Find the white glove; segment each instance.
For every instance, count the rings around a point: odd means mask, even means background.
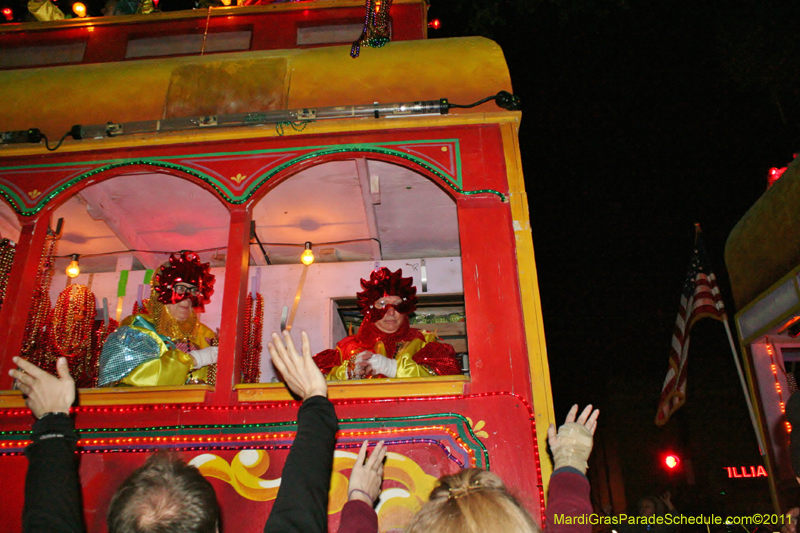
[[[354,371],[353,376],[347,379],[363,379],[365,376],[365,371],[366,367],[369,363],[370,358],[375,354],[372,351],[366,350],[361,352],[355,356],[355,367]]]
[[[194,369],[196,369],[216,363],[218,359],[218,346],[210,346],[208,347],[191,351],[190,354],[194,361],[195,362]]]
[[[396,360],[388,358],[380,354],[375,354],[369,359],[369,363],[371,366],[373,371],[373,375],[381,374],[391,378],[396,378],[398,363]]]

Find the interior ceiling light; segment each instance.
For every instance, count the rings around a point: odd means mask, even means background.
[[[309,266],[314,262],[315,258],[311,248],[313,243],[307,241],[305,244],[305,249],[301,255],[301,261],[304,265]]]
[[[78,262],[79,254],[72,254],[72,259],[66,269],[65,273],[69,278],[73,278],[77,277],[80,273],[80,267]]]

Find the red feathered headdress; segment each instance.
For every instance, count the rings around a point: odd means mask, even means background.
[[[403,299],[402,303],[394,306],[398,313],[409,314],[415,310],[418,300],[416,296],[416,289],[413,285],[413,277],[402,278],[402,268],[392,273],[386,266],[372,272],[369,280],[361,279],[362,292],[357,293],[358,305],[363,315],[374,322],[380,320],[386,312],[386,308],[378,309],[374,307],[376,301],[386,296],[397,296]]]
[[[210,263],[201,264],[198,254],[184,251],[179,254],[171,254],[168,264],[162,266],[156,276],[157,284],[154,288],[159,292],[158,301],[164,304],[172,304],[180,302],[186,298],[190,298],[193,308],[204,311],[204,304],[210,302],[210,298],[214,291],[215,276],[210,273]],[[189,292],[179,295],[173,291],[174,284],[179,282],[196,285],[200,292],[195,296],[191,296]]]

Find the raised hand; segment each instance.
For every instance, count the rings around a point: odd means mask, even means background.
[[[593,435],[596,429],[599,410],[592,410],[592,406],[588,405],[576,419],[578,405],[573,405],[566,418],[565,424],[560,427],[557,432],[553,423],[548,429],[548,441],[554,457],[554,468],[573,467],[584,473],[588,467],[587,463],[593,444]]]
[[[58,377],[51,375],[28,361],[19,357],[13,357],[13,361],[20,368],[10,370],[8,374],[18,382],[18,387],[26,397],[25,402],[36,418],[40,418],[46,413],[64,413],[68,414],[76,396],[74,381],[70,374],[66,358],[62,357],[58,359],[57,364]]]
[[[576,418],[578,408],[578,404],[574,404],[566,416],[565,424],[577,422],[579,424],[584,426],[590,433],[593,436],[596,430],[597,424],[597,420],[599,416],[599,409],[592,410],[592,405],[590,404],[585,407],[580,416]],[[558,446],[558,437],[554,423],[549,425],[548,432],[548,442],[552,450]]]
[[[348,490],[348,500],[361,500],[372,506],[380,493],[380,489],[383,478],[384,461],[387,451],[383,441],[379,441],[367,460],[368,441],[365,440],[362,444],[355,464],[350,475]]]
[[[302,355],[298,354],[288,331],[283,331],[283,342],[277,333],[272,332],[272,341],[268,343],[268,349],[274,364],[283,377],[286,384],[291,391],[304,400],[313,396],[327,396],[327,383],[323,375],[312,358],[309,340],[305,331],[301,332],[302,346]]]

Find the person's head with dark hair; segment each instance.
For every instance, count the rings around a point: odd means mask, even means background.
[[[456,474],[442,477],[439,481],[439,485],[432,491],[429,500],[415,516],[407,529],[407,533],[451,533],[497,531],[508,533],[539,533],[540,529],[528,513],[508,490],[502,480],[495,474],[479,468],[471,468],[460,471]]]
[[[219,507],[213,487],[194,466],[190,466],[176,454],[159,451],[149,457],[145,464],[133,472],[117,490],[110,504],[107,516],[108,533],[214,533],[218,531],[219,519]]]
[[[652,516],[661,516],[665,514],[666,508],[663,502],[658,498],[654,496],[644,496],[638,502],[637,507],[639,516],[643,516],[647,517]]]

